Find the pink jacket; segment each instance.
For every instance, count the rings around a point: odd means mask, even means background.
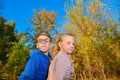
[[[51,64],[50,65],[49,69],[48,80],[72,80],[72,75],[74,71],[74,67],[71,59],[71,56],[67,54],[59,52],[53,60]]]

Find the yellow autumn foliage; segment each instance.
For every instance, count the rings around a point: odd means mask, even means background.
[[[116,30],[120,29],[116,26],[116,22],[115,22],[108,17],[109,16],[107,8],[105,11],[105,9],[106,5],[99,0],[95,0],[89,1],[91,0],[86,1],[86,2],[82,0],[75,0],[77,1],[69,0],[72,2],[68,5],[66,9],[67,13],[66,28],[67,32],[72,33],[76,38],[76,44],[75,42],[76,47],[74,51],[72,56],[75,67],[75,72],[73,78],[73,80],[109,80],[109,79],[113,80],[117,80],[119,79],[120,63],[120,44],[119,40],[120,36],[120,32]]]

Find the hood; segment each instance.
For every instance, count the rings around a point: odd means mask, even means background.
[[[41,52],[40,50],[36,49],[32,50],[30,52],[30,57],[31,57],[36,54],[41,54],[42,53],[42,55],[47,56]],[[51,54],[49,52],[47,57],[51,58]]]
[[[35,50],[31,50],[30,53],[30,57],[37,53],[41,53],[41,51],[37,49],[33,49]]]

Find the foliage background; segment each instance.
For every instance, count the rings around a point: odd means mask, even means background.
[[[35,38],[39,32],[45,32],[53,36],[53,43],[55,42],[56,36],[62,33],[62,34],[68,32],[68,33],[72,33],[75,37],[76,38],[75,45],[76,47],[72,55],[73,63],[74,63],[75,71],[73,76],[73,80],[119,80],[120,78],[120,15],[114,16],[114,15],[111,11],[108,5],[99,0],[68,0],[65,5],[66,17],[66,22],[62,25],[65,26],[60,29],[62,30],[57,31],[57,24],[59,24],[55,21],[56,19],[58,14],[53,11],[48,12],[44,9],[39,12],[38,13],[35,9],[34,12],[34,17],[31,21],[30,19],[29,22],[34,25],[34,29],[29,29],[30,31],[29,32],[21,33],[18,34],[15,30],[15,22],[6,22],[5,18],[1,17],[0,18],[0,70],[0,79],[15,80],[16,80],[22,71],[23,71],[25,64],[29,57],[29,52],[30,50],[35,48]],[[113,19],[113,16],[117,18]],[[51,52],[52,54],[52,49]]]

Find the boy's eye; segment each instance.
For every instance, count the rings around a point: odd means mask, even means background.
[[[50,39],[40,39],[39,38],[38,43],[49,43],[50,41]]]

